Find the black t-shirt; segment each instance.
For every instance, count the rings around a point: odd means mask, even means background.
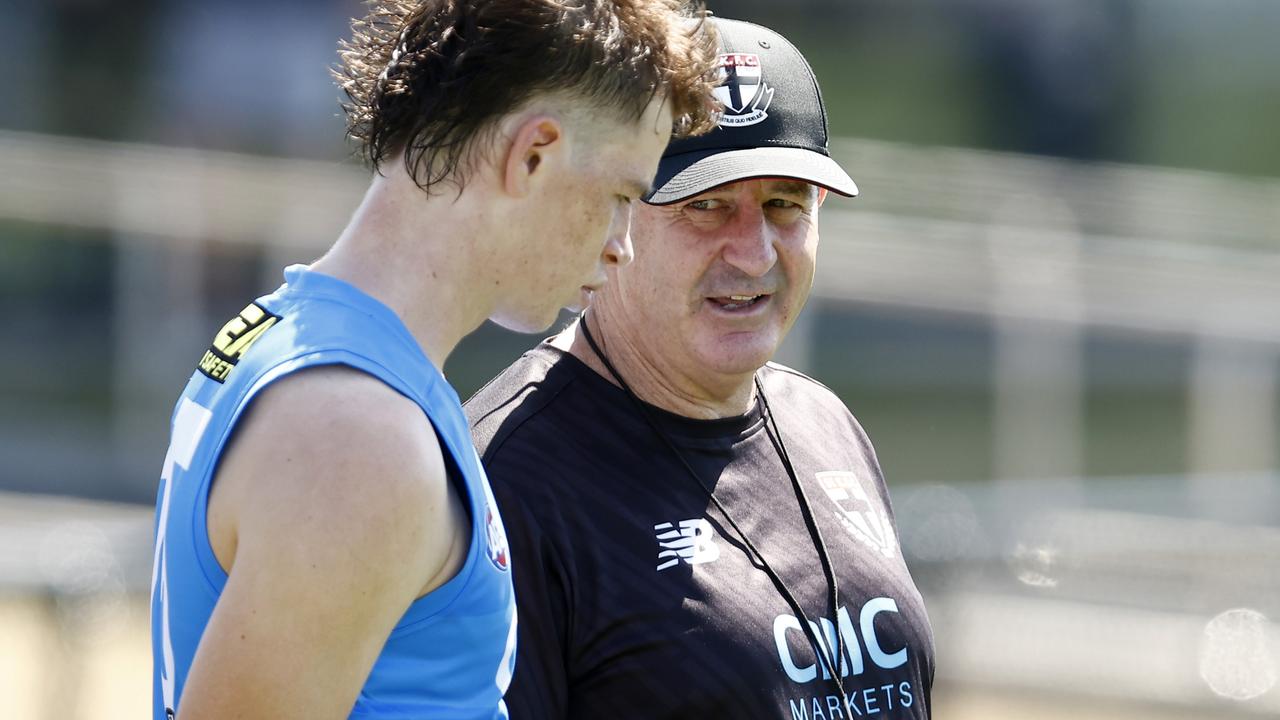
[[[569,354],[543,343],[527,353],[468,401],[466,409],[510,539],[519,623],[517,666],[506,700],[512,720],[555,718],[843,720],[838,694],[794,612],[733,529],[624,393]],[[928,718],[934,667],[933,639],[925,608],[901,555],[885,484],[873,450],[858,422],[828,389],[802,374],[772,363],[759,372],[766,398],[834,566],[840,592],[838,614],[831,611],[822,566],[791,481],[770,436],[759,404],[745,416],[713,420],[692,420],[649,406],[651,414],[782,580],[828,644],[838,631],[847,650],[842,667],[854,717]]]

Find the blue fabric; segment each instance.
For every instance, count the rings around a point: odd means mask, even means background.
[[[260,298],[224,328],[188,383],[174,412],[171,446],[165,460],[157,503],[156,546],[152,591],[152,626],[154,666],[154,718],[164,720],[179,701],[197,645],[227,579],[211,549],[205,524],[208,493],[214,467],[235,424],[254,396],[270,383],[293,372],[318,365],[341,364],[371,374],[418,404],[431,422],[465,489],[471,518],[470,547],[461,571],[451,580],[412,604],[394,628],[355,704],[351,718],[393,718],[490,719],[507,717],[501,699],[514,669],[516,621],[506,536],[489,485],[473,446],[459,399],[392,310],[349,284],[298,265],[285,270],[285,284],[273,294]],[[297,658],[298,673],[306,674],[307,658]]]

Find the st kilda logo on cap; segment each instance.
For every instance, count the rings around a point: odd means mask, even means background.
[[[767,111],[775,91],[764,82],[760,58],[757,54],[737,53],[719,54],[718,65],[721,82],[712,92],[725,108],[719,125],[723,127],[740,127],[754,125],[768,118]]]

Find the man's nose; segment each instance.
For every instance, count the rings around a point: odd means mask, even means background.
[[[749,276],[762,277],[771,270],[777,261],[776,233],[760,207],[739,208],[733,220],[725,229],[729,236],[725,243],[722,254],[725,261]]]

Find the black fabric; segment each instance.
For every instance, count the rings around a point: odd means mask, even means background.
[[[681,465],[619,389],[566,353],[544,344],[527,353],[465,404],[510,540],[520,625],[516,672],[506,699],[512,720],[609,717],[618,719],[769,718],[843,720],[838,698],[786,602]],[[826,388],[799,373],[772,364],[761,371],[762,383],[798,476],[809,497],[840,583],[849,674],[843,679],[856,717],[928,718],[934,665],[932,635],[923,605],[891,530],[877,533],[879,516],[891,528],[892,510],[874,451],[858,423]],[[786,583],[823,636],[834,631],[817,551],[804,525],[800,507],[757,407],[745,416],[702,422],[652,408],[661,425]],[[817,473],[829,484],[864,491],[868,501],[835,502]],[[658,535],[685,548],[661,547]]]

